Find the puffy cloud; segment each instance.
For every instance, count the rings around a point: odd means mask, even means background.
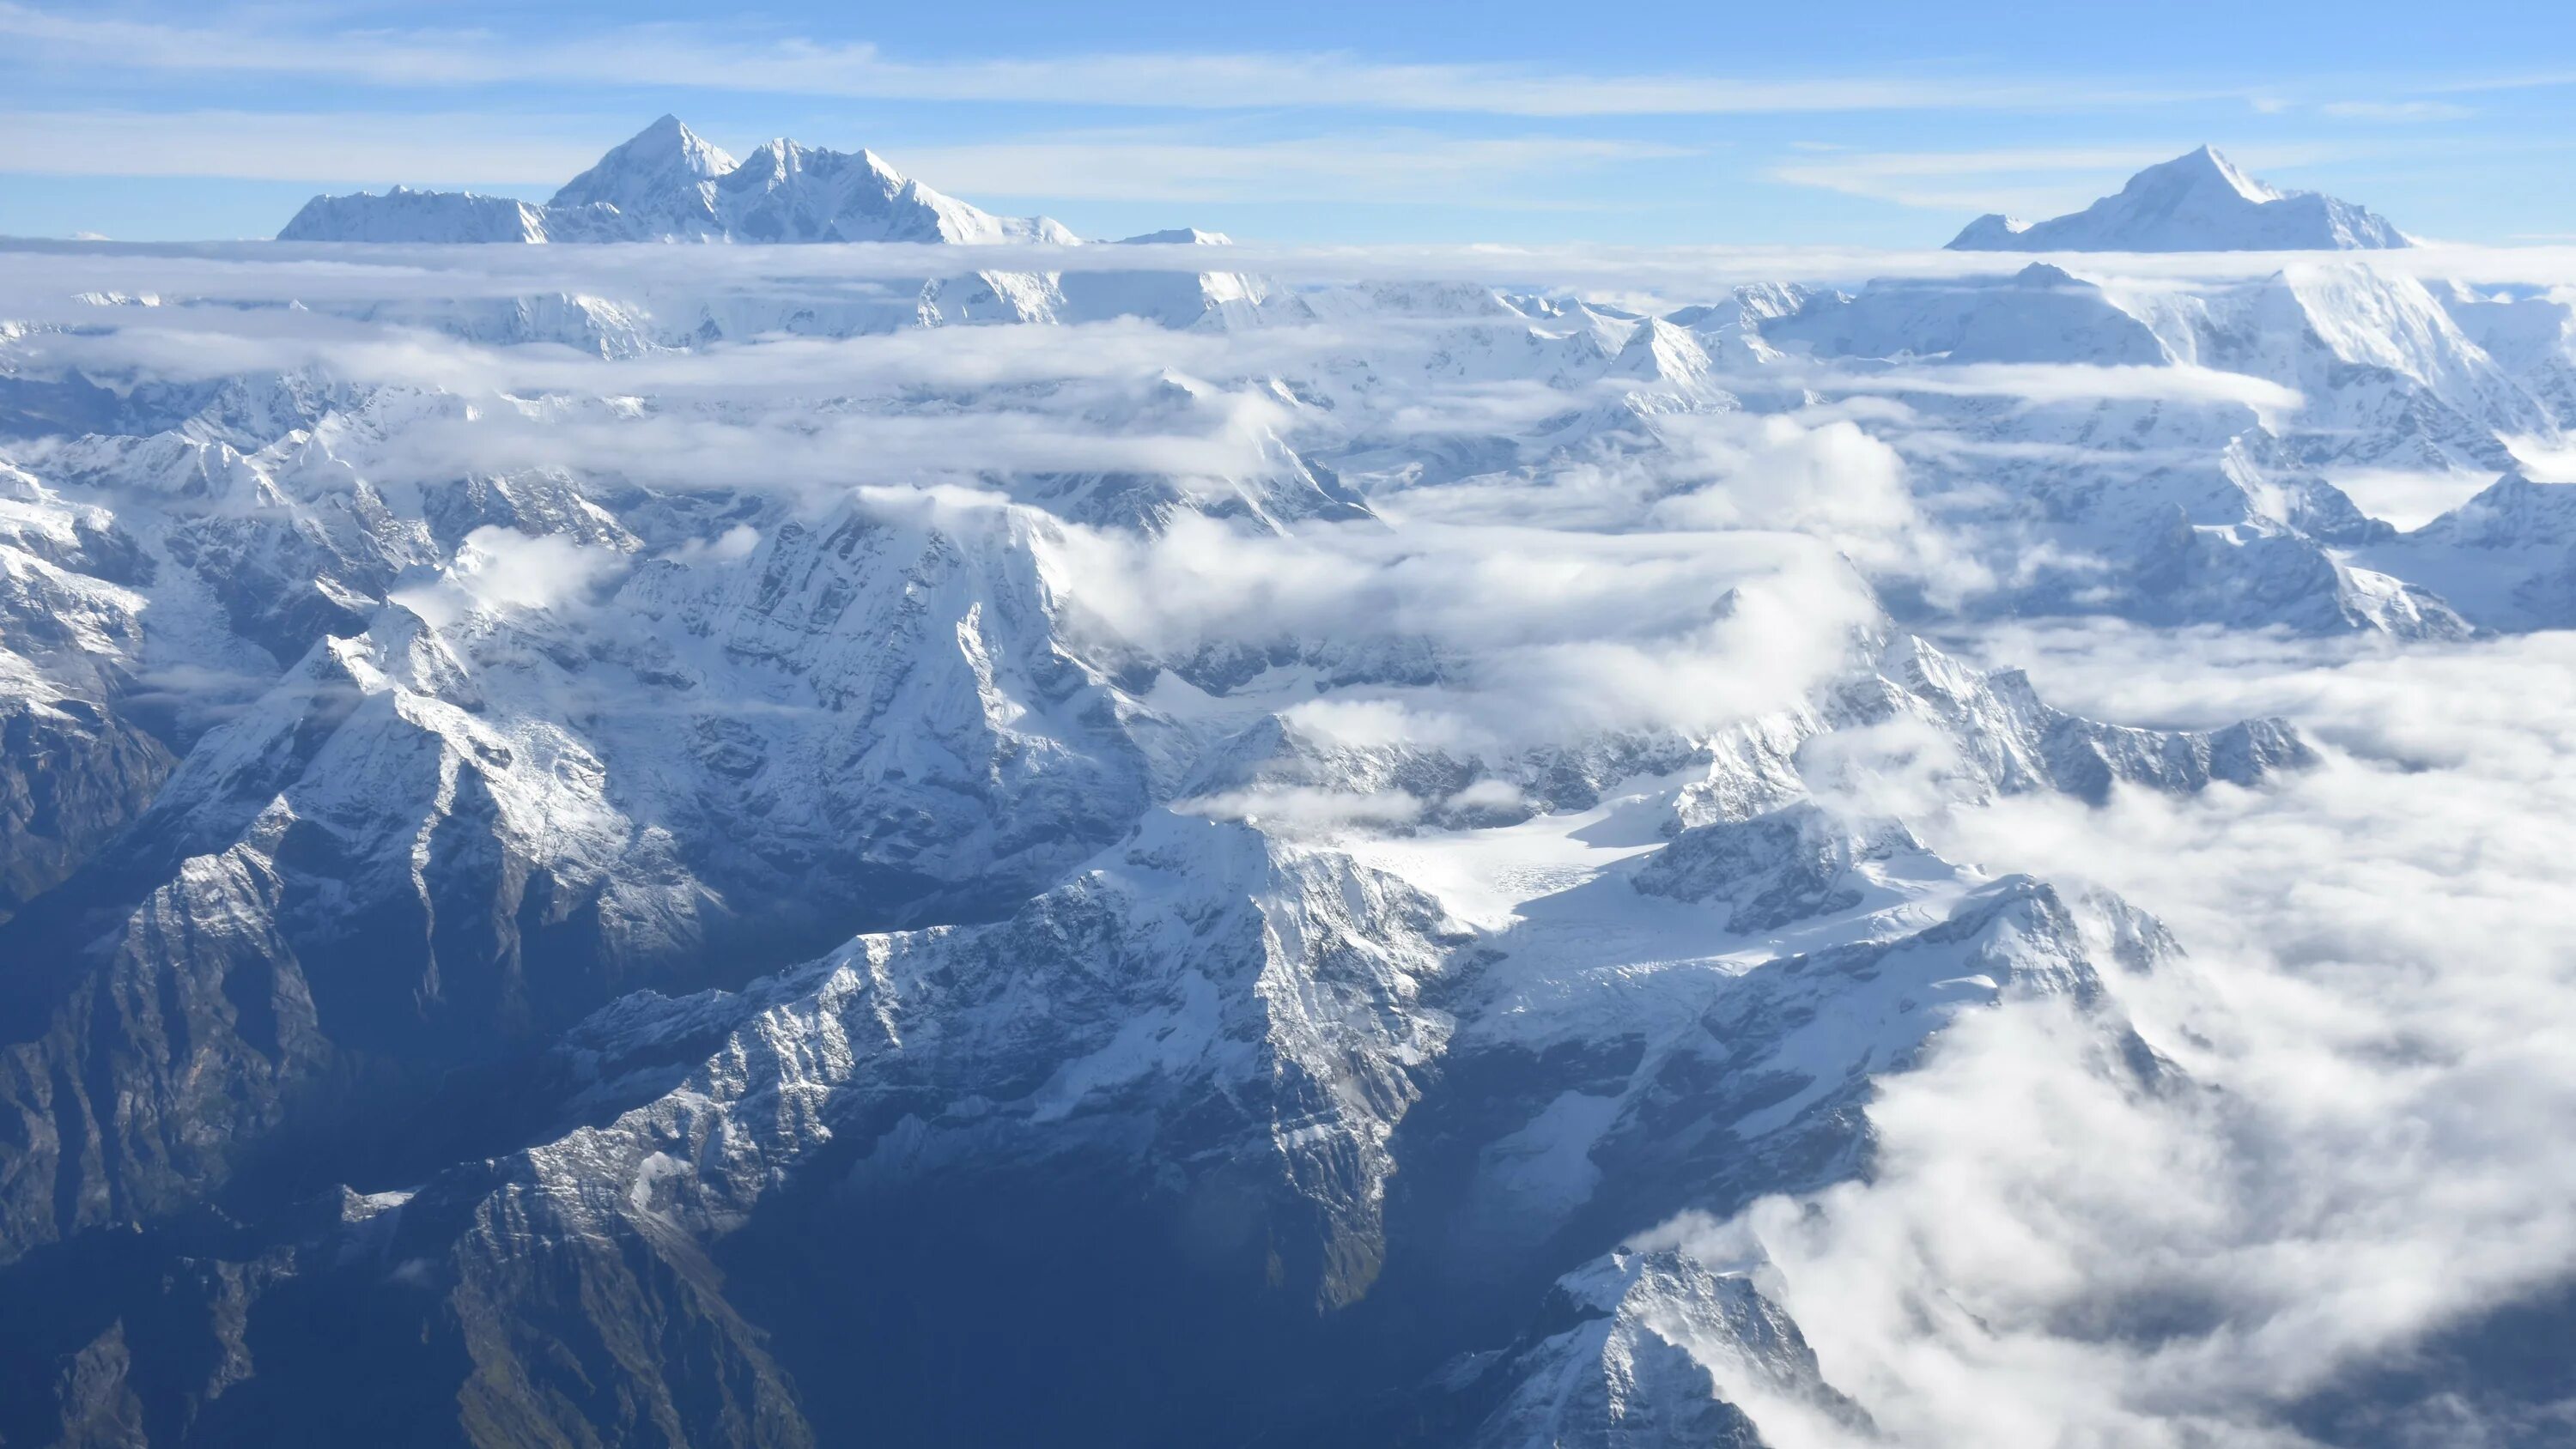
[[[1687,473],[1704,473],[1708,479],[1662,499],[1652,509],[1655,518],[1684,526],[1781,529],[1827,539],[1873,575],[1920,578],[1932,596],[1949,603],[1992,583],[1986,569],[1959,554],[1953,541],[1919,511],[1899,452],[1846,418],[1808,425],[1798,418],[1774,416],[1757,419],[1722,418],[1668,431],[1670,454]]]
[[[606,548],[583,545],[560,535],[526,535],[492,525],[470,531],[447,566],[432,580],[399,588],[391,597],[434,625],[444,627],[473,611],[544,610],[585,603],[602,582],[625,568],[625,556]]]
[[[1322,640],[1359,650],[1428,644],[1445,667],[1438,683],[1343,686],[1327,708],[1299,714],[1357,744],[1400,730],[1420,743],[1532,743],[1574,731],[1663,727],[1701,729],[1790,706],[1851,664],[1858,640],[1879,618],[1870,590],[1829,548],[1801,534],[1744,531],[1602,534],[1502,525],[1328,525],[1275,538],[1186,515],[1160,536],[1066,527],[1054,539],[1058,587],[1115,636],[1172,659],[1223,641]]]

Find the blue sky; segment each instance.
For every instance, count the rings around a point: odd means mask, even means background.
[[[2212,141],[2259,176],[2361,200],[2419,235],[2499,245],[2576,236],[2576,7],[2463,3],[1827,4],[1123,4],[774,5],[719,21],[712,6],[274,2],[247,6],[0,1],[0,234],[170,239],[268,235],[310,194],[408,183],[538,197],[665,110],[736,152],[776,134],[845,150],[868,145],[931,184],[996,210],[1049,213],[1090,235],[1190,224],[1278,242],[1937,243],[1984,209],[2050,215],[2113,188],[2136,167]]]

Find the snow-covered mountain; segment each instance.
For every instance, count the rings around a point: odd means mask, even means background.
[[[277,240],[303,242],[507,242],[732,241],[751,243],[892,242],[975,244],[1009,242],[1075,243],[1079,238],[1048,218],[1000,218],[904,177],[872,152],[842,153],[774,139],[739,162],[667,114],[560,189],[544,206],[466,193],[421,193],[397,187],[385,195],[316,196],[279,232]]]
[[[2282,721],[2190,704],[2090,718],[2010,664],[2019,629],[2125,625],[2257,652],[2361,635],[2379,652],[2576,620],[2576,511],[2537,463],[2565,452],[2566,299],[2300,257],[2197,285],[2023,260],[1937,279],[1781,280],[1658,305],[1438,279],[1277,283],[1221,266],[1224,237],[1178,230],[1085,250],[1083,269],[894,279],[677,248],[239,250],[170,282],[11,290],[0,330],[0,1303],[0,1342],[0,1437],[31,1442],[1008,1443],[1867,1444],[1883,1384],[1849,1372],[1762,1261],[1693,1226],[1865,1184],[1880,1170],[1879,1102],[1979,1023],[2044,1012],[2112,1099],[2208,1101],[2142,1015],[2191,942],[2067,868],[2004,869],[1962,819],[2116,830],[2369,774]],[[739,164],[666,119],[537,206],[418,194],[316,201],[290,230],[352,239],[1067,240],[950,202],[874,159],[773,143]],[[2433,522],[2403,530],[2364,505],[2385,473],[2457,490]]]
[[[1953,250],[2076,252],[2099,251],[2148,252],[2338,250],[2407,247],[2412,241],[2386,220],[2360,206],[2318,193],[2280,190],[2246,175],[2212,147],[2203,147],[2136,173],[2120,191],[2077,212],[2033,223],[1995,213],[1976,218],[1947,245]]]
[[[634,137],[607,152],[596,165],[567,182],[547,203],[547,211],[579,212],[590,207],[610,207],[622,223],[647,236],[694,240],[723,234],[724,222],[717,204],[719,183],[739,166],[733,157],[695,135],[675,117],[666,114]]]

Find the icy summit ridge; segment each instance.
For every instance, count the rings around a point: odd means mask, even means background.
[[[2136,173],[2121,190],[2078,212],[2034,223],[1993,213],[1975,219],[1948,244],[1950,250],[2099,251],[2362,250],[2408,247],[2413,241],[2385,219],[2363,207],[2319,193],[2276,188],[2245,173],[2214,148],[2207,145]]]
[[[873,151],[839,152],[776,138],[738,161],[667,113],[566,184],[541,206],[511,199],[395,188],[386,194],[314,197],[277,235],[280,241],[492,242],[720,241],[758,243],[902,242],[968,244],[1016,242],[1075,243],[1080,239],[1052,219],[999,217],[908,178]]]

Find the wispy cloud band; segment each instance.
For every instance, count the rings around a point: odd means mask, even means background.
[[[201,28],[71,14],[0,2],[0,37],[49,55],[148,71],[318,76],[390,87],[487,87],[529,82],[630,86],[898,100],[999,102],[1197,109],[1312,107],[1553,117],[1959,110],[2105,109],[2231,96],[2236,92],[2149,88],[2078,78],[2029,81],[1986,75],[1885,75],[1762,79],[1717,75],[1589,75],[1496,65],[1382,63],[1338,53],[1104,54],[937,63],[898,60],[873,45],[787,38],[755,43],[693,27],[651,24],[587,35],[576,45],[519,42],[484,33],[447,31],[344,31],[322,34]]]

